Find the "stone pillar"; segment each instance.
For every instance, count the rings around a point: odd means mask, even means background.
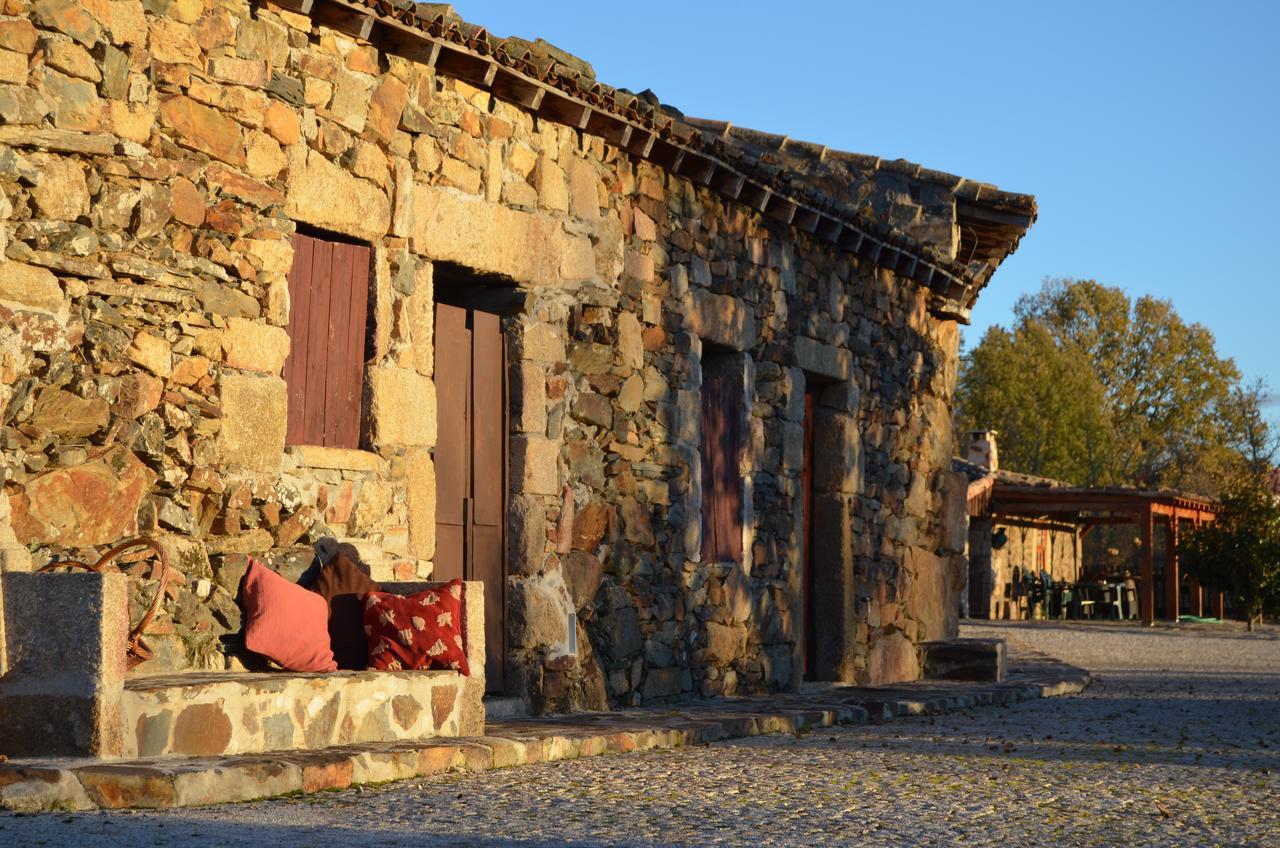
[[[32,570],[32,559],[26,547],[19,542],[14,533],[11,523],[11,510],[9,498],[0,494],[0,573],[9,572],[26,572]]]
[[[1000,618],[1003,611],[1002,605],[1003,599],[1002,593],[1003,587],[997,579],[992,546],[992,520],[989,516],[971,518],[968,535],[969,580],[979,580],[979,597],[985,597],[985,609],[970,609],[970,614],[994,620]]]
[[[1154,517],[1148,504],[1138,516],[1141,543],[1140,558],[1139,603],[1143,625],[1152,625],[1154,621],[1154,585],[1153,570]]]
[[[941,471],[942,516],[940,520],[942,537],[939,553],[950,558],[947,589],[950,594],[949,602],[961,618],[970,618],[968,587],[969,553],[968,478],[963,473],[951,471]]]
[[[31,558],[29,552],[15,537],[10,521],[10,500],[0,491],[0,679],[8,672],[8,651],[6,645],[4,603],[4,584],[3,575],[7,572],[26,572],[31,570]]]
[[[1177,549],[1179,538],[1178,520],[1176,514],[1170,516],[1166,531],[1166,549],[1165,566],[1166,588],[1165,596],[1166,600],[1166,619],[1172,622],[1180,621],[1180,573]]]
[[[459,736],[483,736],[485,727],[485,711],[483,701],[486,685],[485,671],[486,665],[486,655],[484,606],[484,583],[479,581],[465,581],[464,586],[465,608],[465,626],[468,665],[471,673],[464,683],[458,730]]]
[[[125,672],[125,653],[128,624],[128,578],[122,574],[41,574],[10,572],[2,574],[4,613],[8,633],[6,673],[0,680],[0,751],[11,756],[79,756],[112,757],[121,755],[120,699]]]

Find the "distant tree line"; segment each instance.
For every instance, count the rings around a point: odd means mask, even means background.
[[[1204,326],[1182,320],[1169,301],[1147,296],[1133,300],[1121,290],[1089,280],[1049,279],[1038,293],[1022,297],[1015,306],[1013,327],[992,326],[962,362],[957,393],[957,416],[960,429],[998,429],[1002,467],[1085,486],[1132,485],[1147,488],[1172,488],[1216,495],[1225,482],[1242,476],[1260,479],[1280,458],[1280,440],[1263,415],[1269,392],[1262,381],[1246,384],[1234,362],[1217,354],[1213,334]]]

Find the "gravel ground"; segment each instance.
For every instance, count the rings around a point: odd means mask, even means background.
[[[729,742],[691,749],[595,758],[248,804],[162,812],[0,817],[0,846],[177,845],[196,842],[222,846],[478,845],[743,846],[860,844],[879,845],[1280,845],[1280,630],[1251,634],[1204,627],[1143,629],[1124,625],[1038,623],[966,627],[965,635],[1000,635],[1090,669],[1099,678],[1086,694],[929,718]]]

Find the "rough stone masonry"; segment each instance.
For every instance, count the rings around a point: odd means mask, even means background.
[[[326,4],[199,0],[0,0],[0,567],[16,571],[145,532],[161,539],[180,575],[147,637],[158,655],[134,674],[228,668],[217,641],[241,626],[234,595],[251,553],[292,578],[308,564],[313,540],[329,534],[354,543],[378,578],[408,580],[431,576],[436,534],[434,280],[442,268],[505,292],[509,408],[506,688],[545,711],[794,688],[803,676],[806,568],[818,584],[809,608],[820,639],[813,676],[867,683],[917,678],[919,642],[953,635],[964,544],[947,517],[965,506],[950,466],[958,326],[907,273],[824,240],[679,172],[431,66],[428,51],[388,38],[359,38],[359,13]],[[762,135],[736,135],[753,169],[817,181],[830,202],[891,230],[927,257],[966,266],[982,284],[1035,216],[1033,200],[905,163],[842,154]],[[292,236],[300,229],[370,246],[372,261],[359,449],[286,444]],[[742,378],[742,557],[732,562],[701,562],[702,361],[713,352]],[[813,393],[812,551],[804,550],[805,387]],[[543,45],[557,71],[593,86],[589,66]],[[1013,219],[1017,235],[982,254],[991,226]],[[488,43],[446,14],[435,26],[466,33],[480,56]],[[134,621],[150,583],[133,566]],[[732,141],[730,128],[703,122],[694,131]]]

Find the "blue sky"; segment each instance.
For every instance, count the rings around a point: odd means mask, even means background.
[[[1264,377],[1280,393],[1280,275],[1275,257],[1280,215],[1280,2],[1019,2],[741,2],[649,0],[645,3],[495,1],[457,4],[462,16],[503,36],[541,37],[592,62],[601,81],[635,90],[651,88],[665,101],[686,112],[860,152],[905,159],[1038,196],[1041,218],[980,299],[965,337],[973,345],[989,323],[1008,324],[1017,295],[1037,289],[1045,276],[1090,277],[1128,292],[1170,298],[1182,316],[1212,329],[1221,354],[1233,357],[1249,379]],[[1280,424],[1280,404],[1270,414]]]

